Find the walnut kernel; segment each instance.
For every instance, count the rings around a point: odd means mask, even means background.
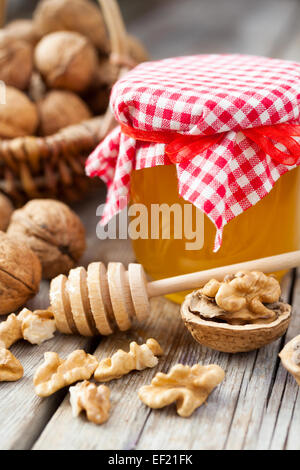
[[[36,394],[41,397],[46,397],[51,395],[60,389],[75,382],[82,380],[88,380],[93,374],[98,364],[98,362],[95,357],[82,350],[75,350],[63,361],[56,352],[46,352],[44,355],[44,362],[37,370],[34,376],[34,385]]]
[[[146,368],[151,368],[156,366],[158,362],[157,356],[161,356],[163,352],[159,344],[156,340],[151,338],[143,345],[139,345],[135,342],[130,342],[130,351],[127,353],[120,349],[110,358],[103,359],[99,364],[95,372],[94,378],[98,381],[105,382],[122,377],[124,375],[134,370],[142,370]]]
[[[182,417],[188,417],[193,413],[195,409],[201,406],[215,387],[221,383],[225,375],[223,370],[218,365],[212,365],[202,366],[198,364],[191,367],[178,364],[172,367],[168,374],[157,373],[150,385],[144,386],[139,389],[138,395],[142,402],[148,406],[155,409],[164,407],[176,401],[177,413]]]

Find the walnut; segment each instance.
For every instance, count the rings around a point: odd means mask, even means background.
[[[139,389],[138,395],[142,402],[148,406],[155,409],[164,407],[176,401],[177,413],[182,417],[188,417],[193,413],[195,409],[201,406],[206,400],[208,396],[217,385],[221,383],[225,376],[224,372],[219,366],[215,365],[202,366],[198,364],[191,367],[178,364],[172,367],[168,374],[161,373],[157,373],[150,385],[144,386]]]
[[[23,377],[24,370],[20,362],[9,350],[4,348],[0,346],[0,382],[9,381],[16,381]]]
[[[0,36],[0,79],[8,86],[12,86],[22,90],[26,89],[28,85],[32,71],[33,65],[33,51],[31,45],[27,42],[22,40],[16,39],[1,31]]]
[[[5,233],[0,232],[0,315],[7,314],[15,310],[24,305],[27,300],[38,292],[41,278],[41,265],[39,260],[35,253],[23,243],[13,239]]]
[[[33,312],[25,308],[20,312],[17,318],[21,324],[21,332],[24,339],[32,344],[36,344],[39,345],[45,341],[51,339],[54,335],[56,328],[54,317],[52,312],[48,310],[37,310]],[[0,326],[1,329],[1,323]]]
[[[45,362],[38,368],[34,376],[34,385],[36,394],[41,397],[47,397],[64,387],[81,380],[88,380],[94,372],[98,364],[98,362],[95,357],[82,350],[75,350],[68,356],[66,360],[62,360],[56,352],[46,352],[44,355]]]
[[[89,107],[93,112],[94,114],[99,115],[104,114],[109,105],[110,93],[111,91],[109,86],[100,86],[102,87],[96,89],[90,90],[89,91],[84,97]]]
[[[37,106],[40,119],[40,124],[39,128],[41,135],[45,136],[53,134],[65,127],[70,125],[77,124],[84,120],[91,118],[92,116],[87,106],[82,99],[73,92],[60,90],[54,90],[47,93],[43,99],[37,102]]]
[[[235,325],[242,325],[254,323],[270,323],[276,320],[279,316],[281,312],[279,299],[281,294],[280,284],[274,277],[268,276],[261,272],[254,272],[242,271],[233,276],[225,278],[223,282],[212,279],[201,289],[194,292],[192,298],[190,306],[190,311],[194,313],[198,312],[203,317],[209,319],[217,318],[230,324]]]
[[[151,338],[147,340],[146,344],[140,346],[135,342],[130,342],[130,350],[127,354],[124,350],[119,350],[110,358],[106,358],[99,363],[94,376],[97,381],[106,382],[114,379],[119,378],[133,370],[142,370],[146,368],[151,368],[156,366],[158,362],[157,356],[164,354],[159,344],[156,340]]]
[[[37,310],[32,312],[25,307],[17,316],[14,314],[9,315],[6,320],[0,323],[0,345],[8,349],[16,342],[21,339],[24,339],[28,341],[32,344],[40,344],[45,341],[52,338],[56,328],[54,317],[52,313],[48,310]]]
[[[0,193],[0,230],[4,232],[7,228],[13,211],[13,207],[10,201],[7,197]]]
[[[85,250],[85,231],[83,225],[77,215],[64,203],[49,199],[41,200],[37,199],[29,202],[21,209],[14,212],[7,233],[23,243],[27,243],[30,248],[34,251],[39,258],[42,264],[44,278],[52,278],[59,274],[68,272],[77,262]]]
[[[31,76],[31,77],[28,89],[28,95],[33,102],[36,103],[44,98],[47,92],[47,88],[40,74],[36,71],[34,71]]]
[[[33,135],[37,129],[38,121],[38,115],[36,107],[23,92],[12,87],[6,85],[6,102],[0,106],[0,138],[11,138],[29,135]]]
[[[84,91],[90,84],[93,78],[96,69],[97,59],[96,53],[91,43],[83,36],[77,33],[63,31],[50,34],[42,38],[35,48],[35,64],[37,68],[50,88],[62,88],[77,92]]]
[[[279,356],[281,359],[283,365],[294,377],[298,385],[300,386],[300,334],[286,344],[282,351],[280,352]]]
[[[104,385],[97,386],[93,383],[87,381],[83,381],[75,386],[70,387],[70,399],[73,415],[75,417],[79,416],[82,410],[86,410],[86,415],[88,420],[96,424],[102,424],[108,420],[110,407],[110,389]]]
[[[4,30],[6,35],[10,36],[10,37],[31,43],[34,46],[38,40],[38,36],[34,28],[33,21],[29,19],[18,19],[13,21],[12,21],[6,25]]]
[[[111,62],[109,59],[102,59],[97,65],[95,73],[92,84],[92,87],[97,88],[107,85],[111,86],[117,81],[119,72],[119,67]]]
[[[4,346],[5,348],[9,349],[14,343],[23,338],[22,329],[22,324],[18,318],[15,314],[12,314],[7,317],[8,318],[0,323],[0,345]]]
[[[101,11],[97,6],[86,0],[45,0],[39,3],[34,15],[34,25],[37,32],[42,36],[55,31],[74,31],[80,33],[88,38],[96,47],[102,51],[107,51],[108,40],[104,23],[102,16]]]

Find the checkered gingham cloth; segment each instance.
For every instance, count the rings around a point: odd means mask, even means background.
[[[111,96],[111,105],[117,121],[137,129],[147,131],[175,131],[184,135],[208,135],[225,132],[223,139],[191,160],[177,164],[178,190],[180,195],[205,213],[216,226],[215,252],[221,245],[223,228],[231,220],[255,204],[270,192],[279,177],[296,166],[287,166],[277,162],[264,152],[240,131],[244,128],[271,125],[289,121],[299,124],[300,94],[300,63],[246,55],[196,55],[143,63],[136,67],[114,85]],[[119,126],[108,135],[89,157],[86,166],[87,174],[92,177],[99,176],[108,186],[107,202],[102,220],[104,225],[129,202],[131,170],[171,164],[165,153],[165,144],[145,142],[134,139],[122,133]]]

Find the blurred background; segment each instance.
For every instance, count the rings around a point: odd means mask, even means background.
[[[198,53],[227,52],[235,52],[282,57],[298,61],[300,57],[300,0],[118,0],[120,4],[129,32],[137,35],[145,44],[149,51],[152,58],[161,58],[169,56]],[[38,0],[8,0],[7,20],[30,16]]]

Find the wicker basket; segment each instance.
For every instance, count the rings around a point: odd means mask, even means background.
[[[45,197],[58,198],[70,201],[81,199],[91,185],[91,181],[85,176],[84,165],[87,156],[90,152],[108,132],[114,125],[114,120],[109,109],[104,116],[95,117],[79,124],[67,127],[53,135],[44,137],[29,136],[0,141],[0,191],[9,196],[16,205],[22,205],[27,199]],[[126,38],[127,34],[117,2],[113,0],[98,0],[102,11],[109,35],[111,46],[111,55],[110,60],[119,67],[119,77],[133,65],[129,57]],[[4,17],[5,1],[0,0],[2,18]]]

